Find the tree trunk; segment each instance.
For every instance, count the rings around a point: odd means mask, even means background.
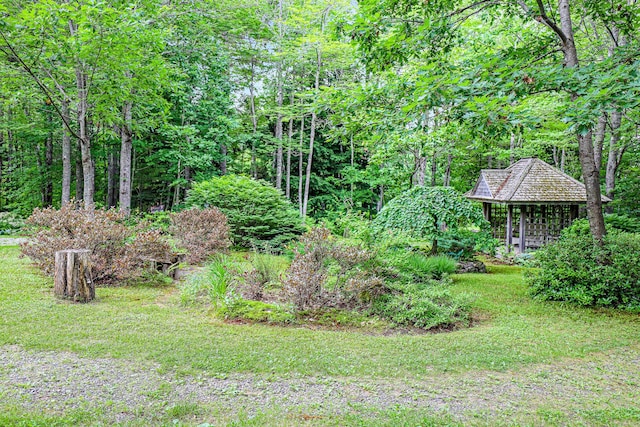
[[[619,147],[620,135],[620,130],[622,115],[621,111],[614,111],[611,115],[611,133],[609,151],[607,162],[605,180],[606,196],[612,199],[614,198],[616,174],[622,158],[622,154],[624,153],[624,147]]]
[[[53,205],[53,184],[52,180],[53,152],[53,135],[51,134],[45,139],[45,182],[43,194],[43,206],[47,207]]]
[[[511,166],[514,162],[515,156],[515,148],[516,136],[514,132],[511,133],[510,142],[510,164]]]
[[[317,114],[314,107],[312,111],[312,115],[310,129],[310,140],[306,171],[306,175],[303,206],[303,218],[307,217],[307,213],[310,185],[310,178],[311,174],[314,144]],[[316,47],[317,58],[316,59],[315,86],[314,86],[316,95],[319,89],[320,69],[322,63],[322,59],[320,47]]]
[[[82,63],[76,65],[75,71],[77,92],[77,107],[78,135],[79,139],[82,165],[83,185],[83,198],[85,209],[94,209],[95,179],[95,167],[93,161],[91,150],[91,143],[88,126],[89,120],[88,115],[89,111],[88,96],[88,87],[89,79],[87,71],[83,67]],[[69,32],[72,38],[76,35],[77,29],[77,24],[70,20],[69,25]]]
[[[289,121],[288,128],[287,150],[286,171],[285,194],[286,198],[290,200],[291,198],[291,166],[292,150],[291,143],[292,145],[293,129],[293,116],[291,116]],[[294,100],[294,96],[293,91],[290,96],[290,106],[293,106]]]
[[[131,179],[132,165],[132,154],[133,150],[132,141],[132,108],[133,106],[131,101],[126,101],[123,106],[122,110],[123,118],[123,124],[121,128],[120,172],[119,189],[119,208],[121,212],[128,216],[131,211],[131,205],[132,183]]]
[[[255,69],[255,58],[252,58],[251,63],[251,76],[249,88],[250,98],[250,106],[251,112],[252,128],[253,132],[251,140],[251,164],[250,168],[251,172],[251,176],[255,179],[257,179],[257,164],[256,160],[257,156],[256,149],[257,125],[257,121],[255,101],[255,91],[254,87]]]
[[[378,213],[381,211],[384,205],[384,185],[380,184],[379,189],[378,199],[376,207]]]
[[[89,302],[95,298],[95,288],[91,276],[90,251],[83,249],[70,250],[56,251],[55,257],[54,293],[58,298],[69,299],[75,302]]]
[[[91,144],[88,127],[88,109],[87,90],[88,76],[83,70],[79,69],[76,72],[76,80],[78,91],[78,119],[83,182],[83,195],[84,207],[87,209],[94,209],[95,180],[95,170],[91,150]]]
[[[435,187],[437,183],[437,157],[435,152],[433,153],[431,164],[431,187]]]
[[[77,202],[83,200],[84,188],[83,170],[82,165],[80,142],[78,140],[77,145],[77,151],[78,153],[76,157],[75,174],[76,181],[75,192],[75,198]]]
[[[109,208],[116,207],[118,202],[118,186],[120,162],[119,161],[119,156],[114,147],[110,147],[107,165],[107,205]],[[117,132],[120,133],[120,129],[116,127]]]
[[[452,154],[448,154],[447,160],[447,164],[446,166],[444,179],[443,186],[447,187],[450,186],[451,170],[452,158],[453,158]]]
[[[62,177],[61,200],[62,207],[70,202],[71,178],[72,173],[71,168],[71,139],[66,125],[63,122],[62,131]],[[61,106],[61,110],[64,117],[63,121],[69,122],[69,107],[67,99],[63,99]]]
[[[304,137],[305,119],[304,114],[301,117],[299,146],[298,155],[298,197],[299,211],[301,216],[303,216],[303,153],[303,143]]]
[[[590,130],[587,134],[578,136],[579,150],[579,157],[582,169],[586,191],[587,205],[586,207],[590,225],[590,230],[594,238],[598,245],[602,245],[604,236],[606,233],[602,208],[599,174],[599,168],[597,168],[595,162],[592,134]],[[562,40],[565,63],[566,67],[579,67],[577,50],[574,41],[572,24],[569,4],[570,0],[559,0],[559,13],[561,25]],[[572,101],[575,101],[578,97],[577,93],[570,88],[567,89],[571,92]]]
[[[351,133],[350,136],[350,165],[353,171],[355,167],[355,151],[353,133]],[[350,207],[352,208],[354,205],[354,191],[355,185],[352,177],[352,180],[350,184]]]
[[[283,127],[282,118],[283,95],[282,72],[282,63],[278,64],[277,77],[277,110],[275,129],[275,136],[277,143],[275,163],[275,186],[278,190],[282,188],[283,166]]]
[[[608,117],[607,113],[603,113],[599,118],[595,133],[594,148],[594,161],[599,173],[602,163],[602,159],[603,147],[606,131],[606,126]]]
[[[425,185],[426,173],[426,157],[422,156],[419,151],[415,156],[415,170],[414,175],[415,177],[414,182],[415,186],[421,187]]]
[[[221,175],[226,175],[227,173],[227,160],[228,150],[226,144],[221,144],[220,146],[221,156],[220,167],[220,171]]]

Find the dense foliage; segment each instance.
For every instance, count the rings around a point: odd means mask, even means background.
[[[171,223],[167,232],[155,223],[145,220],[139,221],[127,218],[125,214],[112,209],[95,209],[89,210],[69,204],[58,210],[52,208],[36,209],[28,219],[27,224],[32,235],[28,241],[22,244],[22,253],[30,258],[48,275],[53,275],[54,269],[55,252],[67,249],[87,249],[91,251],[90,257],[94,282],[100,284],[109,283],[113,284],[143,276],[156,262],[173,262],[177,252],[185,251],[189,261],[195,263],[203,260],[209,256],[225,250],[230,244],[226,217],[218,209],[190,210],[170,215],[168,219]]]
[[[87,210],[83,208],[76,208],[71,204],[56,210],[51,208],[43,209],[36,209],[26,222],[33,232],[29,241],[22,245],[22,253],[30,258],[48,275],[53,275],[54,269],[55,252],[67,249],[87,249],[91,251],[90,256],[93,282],[99,283],[112,283],[141,276],[150,259],[162,260],[169,257],[173,251],[170,242],[159,230],[146,230],[142,227],[130,227],[126,224],[124,215],[112,209]]]
[[[488,224],[484,218],[480,209],[453,189],[449,187],[415,187],[403,193],[389,202],[381,211],[373,222],[373,228],[381,236],[394,232],[400,232],[416,238],[429,239],[432,243],[432,253],[437,253],[439,239],[445,236],[448,232],[455,231],[467,227],[475,227],[483,231],[488,230]]]
[[[183,303],[204,303],[212,305],[218,315],[227,319],[275,323],[294,323],[350,326],[377,325],[387,328],[451,329],[468,325],[470,318],[469,297],[465,295],[453,295],[450,291],[451,280],[447,276],[456,269],[455,261],[447,257],[426,257],[419,253],[396,252],[387,246],[368,247],[359,242],[333,236],[327,228],[313,228],[292,244],[293,260],[283,263],[284,257],[261,253],[253,253],[242,258],[216,257],[205,272],[191,277],[181,286]]]
[[[568,233],[556,243],[546,246],[535,253],[534,262],[536,269],[528,276],[533,296],[544,300],[565,301],[578,305],[592,307],[614,307],[636,311],[640,311],[640,235],[610,230],[602,247],[594,246],[589,233]]]
[[[178,244],[188,252],[188,261],[192,263],[197,263],[203,260],[208,256],[225,250],[230,246],[229,233],[229,228],[226,217],[218,208],[209,208],[205,209],[191,209],[182,211],[171,215],[171,227],[169,227],[169,231],[175,238]]]
[[[189,193],[187,202],[190,206],[205,207],[217,207],[227,216],[232,237],[234,244],[250,248],[281,248],[283,244],[293,239],[304,231],[299,214],[287,199],[277,190],[267,183],[236,175],[221,176],[195,184]]]

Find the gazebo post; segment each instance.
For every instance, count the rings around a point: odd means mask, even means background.
[[[520,216],[519,239],[519,252],[524,253],[526,249],[526,217],[527,205],[521,205],[520,210]]]
[[[507,221],[506,228],[507,226],[506,233],[506,248],[507,252],[509,252],[513,242],[513,205],[509,204],[508,206],[507,204]]]

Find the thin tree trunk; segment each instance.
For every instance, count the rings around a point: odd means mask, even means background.
[[[292,145],[293,129],[293,116],[291,116],[289,121],[288,128],[287,152],[286,171],[285,195],[287,199],[291,200],[291,166],[292,150],[291,143]],[[290,96],[290,106],[293,106],[294,100],[294,96],[293,91]]]
[[[414,154],[415,158],[415,170],[414,177],[415,175],[414,184],[421,187],[425,185],[426,175],[426,157],[422,156],[420,152],[417,152],[418,155]]]
[[[114,147],[110,147],[109,152],[107,166],[107,205],[109,208],[116,207],[118,202],[118,196],[119,164],[119,156]],[[116,126],[117,134],[121,133],[120,129]]]
[[[305,123],[304,113],[301,117],[300,132],[300,136],[298,154],[298,172],[299,176],[298,183],[298,197],[299,211],[301,216],[303,216],[303,146]]]
[[[178,205],[180,197],[180,192],[181,188],[179,182],[182,175],[181,161],[182,160],[178,159],[178,173],[176,181],[177,181],[176,185],[174,189],[174,195],[172,204],[172,208],[174,208]]]
[[[437,159],[435,151],[432,157],[431,166],[431,187],[435,187],[437,183],[436,179],[437,175]]]
[[[53,155],[53,145],[52,122],[51,112],[49,110],[48,115],[48,120],[49,124],[50,132],[45,141],[45,182],[43,194],[43,206],[47,207],[53,205],[53,186],[52,177]]]
[[[91,143],[88,126],[89,120],[88,115],[89,111],[88,98],[88,75],[81,64],[77,64],[75,70],[78,101],[77,106],[79,137],[82,166],[83,184],[83,198],[85,209],[94,209],[95,181],[95,167],[93,161],[91,150]],[[74,37],[77,30],[77,24],[70,21],[69,24],[70,35]]]
[[[305,187],[304,191],[303,212],[303,218],[307,217],[307,211],[309,198],[310,182],[310,178],[312,169],[312,165],[315,135],[317,114],[316,115],[315,106],[312,110],[312,115],[310,129],[310,140],[306,171]],[[316,95],[319,89],[320,71],[322,58],[320,48],[316,47],[317,58],[316,59],[316,63],[315,82],[314,86]]]
[[[123,106],[122,110],[123,120],[123,124],[121,128],[120,172],[119,189],[119,210],[126,215],[130,215],[131,209],[132,183],[131,179],[132,165],[132,155],[133,151],[132,140],[132,108],[133,106],[131,101],[126,101]]]
[[[282,63],[278,64],[277,77],[277,110],[275,129],[275,136],[277,144],[275,159],[275,186],[278,190],[282,188],[283,162],[283,127],[282,118],[283,95],[282,72]]]
[[[75,173],[76,182],[75,191],[75,196],[77,202],[83,200],[84,190],[84,186],[83,171],[81,153],[80,141],[78,139],[77,144],[77,151]]]
[[[377,208],[377,212],[380,212],[382,209],[384,205],[384,185],[382,184],[379,185],[379,190],[378,199],[376,207]]]
[[[443,186],[447,187],[450,186],[451,170],[452,158],[453,158],[452,154],[448,154],[447,160],[447,164],[446,166],[444,179]]]
[[[277,113],[275,131],[275,136],[277,144],[275,164],[276,174],[275,185],[277,189],[282,189],[283,161],[283,128],[282,117],[283,95],[283,61],[279,60],[276,73],[277,85],[276,91],[277,99]],[[278,38],[277,43],[278,53],[281,53],[284,33],[283,24],[283,0],[278,0]]]
[[[608,158],[607,161],[605,181],[606,194],[610,199],[614,199],[616,174],[625,148],[619,146],[620,136],[620,129],[622,117],[622,113],[619,111],[614,111],[611,115],[611,133]]]
[[[252,58],[251,63],[251,75],[249,88],[250,98],[250,106],[251,112],[252,128],[253,132],[251,140],[251,176],[255,179],[257,179],[257,164],[256,160],[257,156],[256,149],[257,125],[257,121],[255,101],[255,90],[254,86],[255,72],[255,58]]]
[[[220,167],[220,171],[221,175],[226,175],[227,173],[227,160],[228,150],[226,144],[221,144],[220,146],[221,156]]]
[[[514,163],[515,155],[515,148],[516,136],[514,132],[511,133],[510,142],[510,165]]]
[[[62,131],[62,178],[61,201],[62,207],[70,202],[71,177],[72,173],[71,168],[71,138],[66,126],[63,122]],[[69,107],[67,99],[63,99],[61,106],[61,110],[64,117],[63,121],[69,122]]]
[[[350,164],[353,174],[353,172],[355,165],[355,153],[354,142],[353,133],[351,133],[350,136]],[[352,208],[354,205],[354,191],[355,185],[353,181],[353,179],[350,184],[350,204]]]

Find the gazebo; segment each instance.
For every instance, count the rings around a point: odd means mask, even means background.
[[[467,198],[482,202],[484,216],[490,222],[494,237],[505,241],[508,251],[512,248],[520,254],[528,249],[536,249],[547,243],[558,239],[561,230],[571,224],[579,215],[579,206],[586,203],[586,192],[584,184],[543,161],[536,158],[525,158],[504,169],[483,169],[473,189],[465,194]],[[602,196],[603,203],[610,202],[609,198]]]

